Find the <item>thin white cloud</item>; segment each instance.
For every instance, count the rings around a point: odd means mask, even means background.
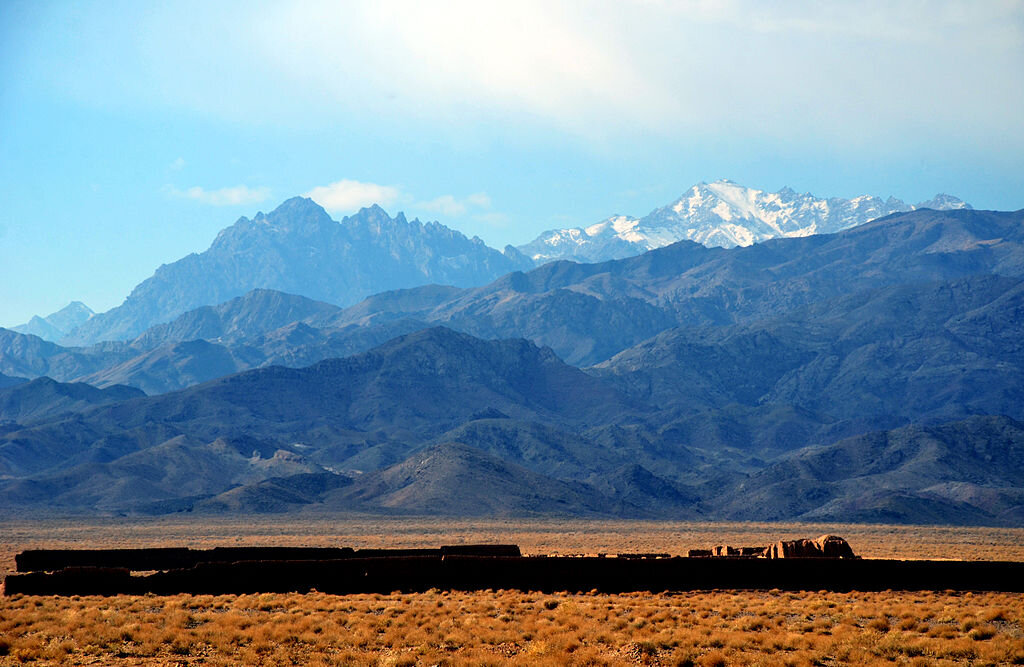
[[[170,164],[168,168],[173,171],[179,171],[186,166],[186,162],[183,157],[178,157]]]
[[[205,204],[216,206],[227,206],[259,203],[264,201],[270,196],[270,190],[266,187],[252,188],[242,185],[211,190],[207,190],[199,186],[195,186],[182,190],[168,184],[164,190],[170,195],[176,198],[195,200]]]
[[[490,208],[491,204],[490,198],[486,193],[480,192],[471,194],[462,199],[458,199],[451,195],[444,195],[428,201],[420,202],[414,205],[418,208],[448,216],[462,216],[471,208],[484,209]]]
[[[491,199],[485,192],[480,192],[469,195],[466,199],[467,202],[475,206],[482,208],[491,208]]]
[[[465,214],[466,210],[465,204],[457,200],[451,195],[443,195],[432,200],[418,203],[417,207],[425,210],[439,213],[448,216],[459,216]]]
[[[343,179],[325,186],[318,186],[303,195],[311,198],[325,209],[334,212],[349,212],[375,204],[385,207],[399,200],[400,192],[397,187],[353,180]]]
[[[56,11],[70,16],[36,48],[53,50],[35,74],[52,80],[68,94],[102,104],[196,110],[235,122],[276,123],[301,127],[386,127],[392,121],[465,135],[474,128],[516,128],[526,137],[537,127],[553,127],[599,147],[599,141],[701,137],[819,146],[823,143],[875,152],[879,144],[913,148],[940,142],[950,150],[984,147],[991,154],[1016,155],[1024,144],[1024,125],[1018,120],[1024,101],[1024,4],[1019,0],[968,2],[961,0],[762,3],[756,0],[560,0],[519,0],[512,2],[385,0],[300,0],[284,3],[244,3],[225,1],[182,12],[174,7],[119,7],[113,29],[109,11],[78,15],[58,4]]]
[[[503,229],[508,227],[509,223],[509,219],[507,215],[499,212],[490,212],[474,215],[473,219],[495,228]]]

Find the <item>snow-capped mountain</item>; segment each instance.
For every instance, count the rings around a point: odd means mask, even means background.
[[[593,262],[624,258],[686,239],[710,246],[728,247],[745,246],[776,237],[794,237],[837,232],[889,214],[922,208],[949,209],[972,208],[954,196],[940,194],[928,201],[911,206],[893,197],[884,200],[869,194],[850,199],[836,198],[820,199],[808,193],[798,193],[787,187],[773,193],[745,187],[728,180],[696,184],[673,203],[653,211],[643,218],[615,216],[588,227],[547,231],[518,250],[538,262],[560,259]]]

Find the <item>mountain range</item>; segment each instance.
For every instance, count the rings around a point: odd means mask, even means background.
[[[1024,263],[1022,214],[967,210],[941,211],[925,209],[884,218],[837,234],[771,240],[747,247],[710,248],[686,240],[630,258],[594,264],[555,261],[527,273],[514,272],[482,287],[457,291],[419,288],[377,295],[343,312],[334,322],[347,324],[407,318],[441,324],[484,338],[520,336],[551,347],[561,358],[575,365],[596,364],[671,327],[729,325],[773,317],[819,301],[889,285],[940,281],[975,275],[1021,276]]]
[[[917,209],[833,234],[778,239],[726,250],[683,241],[630,258],[586,265],[563,261],[505,275],[479,288],[431,285],[379,293],[347,308],[263,288],[212,306],[200,306],[123,341],[71,348],[0,329],[0,408],[0,503],[19,511],[124,513],[333,511],[465,515],[540,515],[943,522],[1018,525],[1024,517],[1021,450],[1024,434],[1024,212]]]
[[[822,199],[785,188],[772,194],[726,181],[695,185],[676,201],[639,219],[619,215],[584,229],[552,230],[518,249],[508,246],[501,252],[436,222],[408,221],[402,213],[393,218],[376,205],[336,222],[312,200],[296,197],[285,202],[268,214],[258,213],[253,219],[243,218],[221,232],[207,250],[158,268],[154,275],[136,286],[121,305],[98,316],[78,301],[45,318],[37,316],[13,330],[74,347],[134,339],[152,326],[167,323],[192,309],[217,305],[255,289],[273,289],[345,307],[375,293],[430,284],[476,287],[515,270],[526,270],[555,258],[594,262],[629,257],[688,238],[707,246],[747,245],[772,238],[835,232],[890,213],[921,209],[971,209],[963,201],[943,194],[913,207],[891,197],[886,201],[870,196]]]
[[[970,209],[970,205],[953,196],[942,194],[912,206],[892,197],[885,200],[868,195],[845,199],[836,197],[825,199],[806,193],[798,193],[787,187],[772,193],[746,187],[728,180],[720,180],[709,184],[703,182],[693,186],[677,200],[640,218],[617,215],[588,227],[551,230],[544,232],[531,242],[518,247],[519,251],[538,262],[565,259],[587,262],[598,262],[632,256],[682,240],[690,240],[711,247],[745,246],[775,238],[835,233],[890,214],[926,208],[939,210]]]
[[[550,514],[770,519],[850,518],[865,520],[1013,523],[1020,514],[1024,425],[1009,416],[986,416],[981,405],[967,406],[976,413],[956,421],[879,430],[855,419],[840,420],[795,406],[754,401],[746,416],[754,429],[775,434],[771,442],[734,435],[737,411],[730,403],[717,410],[655,405],[602,379],[562,363],[551,351],[521,340],[484,341],[440,327],[397,338],[367,353],[295,370],[277,367],[249,371],[162,396],[98,400],[76,412],[59,411],[6,429],[0,440],[0,502],[9,507],[152,513],[172,511],[285,511],[290,509],[462,515]],[[1020,392],[1021,373],[1011,373],[1003,383]],[[851,408],[871,413],[870,395]]]
[[[975,275],[1020,275],[1022,233],[1018,214],[966,210],[948,211],[919,210],[870,223],[839,234],[775,240],[729,250],[682,242],[635,257],[597,264],[552,263],[525,273],[516,271],[480,288],[429,286],[379,293],[347,309],[269,290],[257,290],[214,307],[201,307],[144,332],[131,341],[102,343],[86,347],[64,347],[0,328],[0,373],[28,378],[46,375],[61,381],[85,381],[102,386],[128,384],[153,394],[178,389],[236,371],[274,364],[297,366],[364,351],[393,337],[437,323],[483,338],[523,337],[552,348],[564,361],[581,366],[597,364],[657,334],[676,327],[720,326],[767,319],[817,301],[889,285],[941,281]]]

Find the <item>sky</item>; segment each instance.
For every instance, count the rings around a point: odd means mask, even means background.
[[[99,312],[116,306],[160,265],[207,248],[219,230],[296,195],[311,196],[338,219],[370,204],[447,225],[496,247],[527,242],[546,229],[585,226],[616,214],[640,216],[675,199],[695,183],[726,178],[763,190],[793,189],[821,196],[892,195],[914,204],[945,191],[984,209],[1024,209],[1024,0],[785,2],[710,0],[366,2],[60,2],[4,0],[0,4],[0,326],[13,326],[80,300]]]

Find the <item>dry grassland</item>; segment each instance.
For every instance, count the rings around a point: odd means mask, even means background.
[[[1024,596],[1017,594],[925,592],[848,593],[755,591],[558,595],[511,591],[453,592],[435,591],[419,594],[329,596],[322,594],[297,595],[56,597],[22,596],[0,598],[0,665],[36,662],[59,664],[328,664],[332,665],[495,664],[837,665],[842,664],[1024,664]],[[468,521],[280,518],[0,522],[0,568],[13,570],[13,554],[25,548],[64,547],[275,545],[397,547],[477,542],[515,542],[527,553],[576,553],[646,551],[677,553],[718,543],[745,545],[830,532],[845,536],[859,554],[872,557],[1024,560],[1024,530],[1009,529],[757,524],[693,524],[662,522]]]

